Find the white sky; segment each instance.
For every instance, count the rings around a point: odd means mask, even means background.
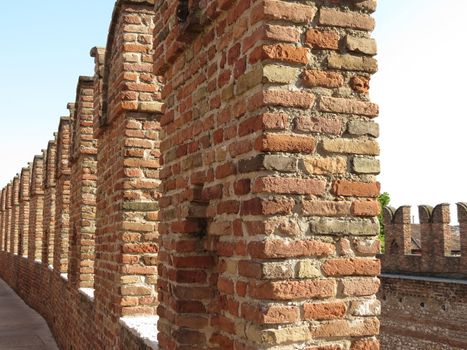
[[[392,206],[426,204],[434,205],[444,202],[454,203],[467,200],[467,187],[463,180],[466,173],[467,164],[465,160],[467,115],[465,106],[467,73],[465,66],[467,55],[465,15],[467,11],[467,1],[459,0],[428,1],[424,0],[380,0],[376,15],[377,29],[374,34],[378,44],[379,71],[372,80],[371,93],[373,100],[380,105],[381,149],[382,172],[379,179],[382,184],[382,190],[390,193]]]
[[[463,155],[467,112],[465,108],[467,71],[464,67],[467,55],[465,15],[467,11],[467,0],[379,0],[376,14],[377,28],[374,34],[379,46],[378,58],[380,70],[372,79],[371,98],[380,105],[381,145],[382,173],[379,178],[383,191],[389,192],[394,206],[405,204],[437,204],[443,202],[467,201],[467,188],[463,182],[466,165]],[[50,0],[50,7],[44,10],[42,2],[27,0],[29,6],[21,6],[13,2],[0,12],[0,40],[7,55],[0,55],[0,102],[2,109],[0,116],[0,188],[4,185],[44,147],[56,129],[60,115],[66,115],[66,103],[74,99],[76,81],[80,74],[92,74],[93,61],[88,55],[89,49],[96,44],[104,45],[114,0],[100,0],[97,7],[95,0],[83,0],[73,5],[75,10],[60,0]],[[88,24],[83,29],[83,20]],[[21,19],[29,23],[26,27]]]

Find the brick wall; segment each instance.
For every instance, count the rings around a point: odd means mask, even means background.
[[[382,267],[382,287],[378,295],[382,305],[382,316],[381,339],[383,348],[412,349],[463,349],[467,347],[467,335],[465,328],[467,304],[466,293],[467,242],[466,238],[467,216],[467,204],[457,203],[460,237],[460,255],[453,253],[453,238],[450,219],[449,204],[441,204],[435,207],[419,206],[421,248],[419,254],[412,251],[412,238],[411,207],[404,206],[397,209],[385,207],[384,214],[385,240],[385,252],[381,255]]]
[[[375,295],[379,287],[378,232],[378,182],[377,106],[369,101],[369,78],[376,70],[376,47],[371,35],[375,1],[293,1],[210,0],[202,2],[183,1],[121,0],[116,2],[106,48],[90,50],[95,62],[94,78],[79,78],[75,103],[69,105],[70,117],[60,119],[57,135],[43,156],[36,156],[31,167],[29,200],[28,259],[8,253],[11,240],[11,185],[2,193],[1,220],[4,245],[0,257],[0,275],[13,285],[24,299],[45,316],[61,349],[145,348],[151,346],[126,326],[125,318],[153,319],[157,313],[159,348],[164,349],[360,349],[379,349],[379,304]]]
[[[461,255],[452,255],[453,239],[451,233],[449,204],[441,204],[433,208],[425,205],[419,206],[421,254],[412,254],[412,239],[411,208],[407,206],[400,207],[396,210],[392,208],[385,208],[384,216],[386,251],[381,257],[385,272],[389,273],[437,276],[450,276],[458,278],[466,278],[467,264],[467,238],[465,234],[467,218],[467,204],[458,202],[458,217],[460,229],[460,237]]]
[[[467,334],[465,329],[467,310],[467,284],[465,280],[441,278],[402,276],[396,275],[383,275],[382,286],[379,296],[382,304],[381,329],[381,344],[383,349],[400,349],[404,350],[435,349],[458,350],[467,348]]]

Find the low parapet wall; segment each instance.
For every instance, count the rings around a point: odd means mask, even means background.
[[[96,349],[96,335],[100,322],[96,319],[95,302],[93,295],[93,289],[75,289],[65,276],[54,273],[50,266],[40,261],[31,261],[26,258],[6,252],[0,252],[0,277],[8,283],[26,303],[39,312],[46,320],[58,344],[61,349]],[[136,318],[132,321],[128,321],[123,317],[117,321],[118,327],[116,332],[122,349],[157,350],[156,329],[157,317],[142,317]]]

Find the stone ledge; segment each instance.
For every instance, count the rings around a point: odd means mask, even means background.
[[[157,325],[159,318],[158,316],[128,316],[120,318],[120,324],[127,329],[134,335],[139,338],[143,341],[145,345],[154,350],[158,350],[157,333],[158,335]]]
[[[383,273],[379,276],[382,278],[390,278],[397,279],[412,280],[423,281],[432,282],[443,283],[458,284],[467,285],[467,280],[463,279],[448,278],[438,277],[418,276],[414,275],[396,274]]]
[[[79,292],[88,299],[92,302],[94,302],[94,288],[79,288]]]

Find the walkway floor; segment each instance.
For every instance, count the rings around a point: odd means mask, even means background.
[[[24,350],[28,349],[35,350],[59,350],[45,320],[35,311],[25,304],[19,296],[0,278],[0,350]]]

